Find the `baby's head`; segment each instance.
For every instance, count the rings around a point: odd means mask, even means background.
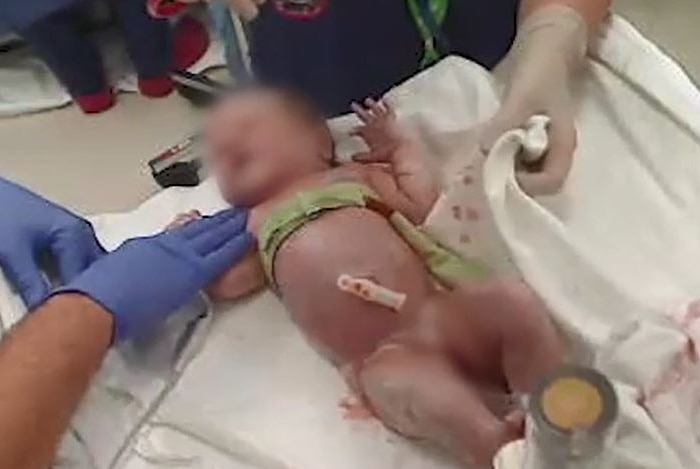
[[[232,204],[254,206],[265,200],[289,183],[303,176],[330,168],[333,158],[333,141],[323,115],[306,99],[294,93],[284,90],[258,87],[241,91],[227,98],[212,111],[206,127],[205,137],[212,165],[225,199]]]

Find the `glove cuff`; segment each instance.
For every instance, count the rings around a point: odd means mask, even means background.
[[[87,297],[101,306],[102,308],[113,316],[113,328],[111,342],[112,344],[116,344],[128,338],[128,332],[111,306],[101,298],[99,294],[95,294],[94,288],[88,288],[83,286],[78,282],[74,282],[73,284],[58,288],[51,293],[50,298],[62,294],[79,294]]]
[[[513,47],[514,52],[529,50],[533,48],[542,49],[542,53],[563,54],[566,61],[571,65],[581,64],[588,50],[589,40],[589,29],[588,24],[581,14],[573,8],[563,5],[554,4],[537,10],[528,16],[521,22]]]

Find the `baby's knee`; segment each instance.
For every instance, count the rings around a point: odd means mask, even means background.
[[[505,280],[500,282],[500,287],[501,293],[505,299],[513,304],[519,305],[523,308],[534,308],[538,310],[545,310],[546,308],[543,301],[541,299],[535,292],[535,291],[524,282],[519,280]]]
[[[544,303],[534,291],[525,284],[514,284],[509,286],[505,294],[513,306],[509,326],[504,329],[503,336],[503,364],[505,373],[512,389],[522,392],[530,392],[545,375],[552,372],[562,364],[566,358],[567,353],[565,344],[560,333],[552,319],[549,311]]]
[[[551,314],[548,308],[544,302],[535,291],[522,281],[507,281],[502,284],[501,290],[501,294],[505,303],[504,311],[508,314],[508,321],[511,326],[510,330],[518,330],[524,335],[539,335],[545,333],[549,333],[554,330]]]
[[[386,426],[408,437],[430,441],[450,451],[466,462],[477,462],[482,465],[488,465],[498,447],[522,435],[513,430],[509,422],[500,420],[484,409],[478,398],[471,394],[470,387],[451,367],[442,355],[433,351],[401,346],[388,346],[380,350],[367,361],[359,373],[359,379],[365,398],[375,413]]]
[[[357,382],[363,392],[370,401],[392,401],[405,394],[411,386],[413,379],[415,365],[410,362],[412,353],[403,346],[397,345],[384,345],[369,357],[357,372]]]
[[[356,382],[362,393],[374,412],[386,426],[408,437],[417,438],[427,437],[419,426],[420,422],[416,420],[416,412],[420,413],[420,402],[421,393],[415,391],[422,380],[420,358],[407,347],[400,345],[388,345],[381,348],[371,356],[357,372]]]

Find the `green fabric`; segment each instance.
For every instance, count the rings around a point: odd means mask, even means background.
[[[338,183],[317,190],[298,193],[294,198],[275,211],[264,223],[259,238],[259,247],[264,271],[271,285],[275,285],[274,278],[274,260],[278,250],[286,239],[304,224],[320,216],[323,212],[348,207],[364,207],[366,199],[375,195],[367,186],[354,183]]]
[[[409,10],[419,31],[424,42],[424,55],[420,66],[424,68],[438,61],[442,57],[435,45],[436,38],[433,32],[426,22],[423,11],[418,2],[422,0],[407,0]],[[439,26],[443,24],[447,15],[449,4],[449,0],[428,0],[431,11]]]
[[[471,281],[488,279],[492,273],[488,268],[479,262],[463,258],[440,245],[422,229],[416,226],[402,214],[394,211],[390,219],[391,224],[403,238],[419,255],[425,262],[434,277],[443,285],[452,286],[462,281]]]
[[[276,254],[286,239],[305,224],[319,217],[326,211],[349,207],[366,207],[369,199],[379,200],[375,193],[364,185],[355,183],[338,183],[317,190],[301,192],[274,212],[265,222],[259,235],[259,247],[263,269],[271,285],[275,286],[274,265]],[[449,286],[461,281],[477,280],[486,278],[491,274],[488,269],[476,261],[464,259],[441,246],[422,230],[401,214],[395,211],[388,220],[405,241],[424,259],[429,269],[438,281]]]

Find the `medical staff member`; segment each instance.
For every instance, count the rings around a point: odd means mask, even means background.
[[[240,210],[229,210],[193,223],[181,229],[154,236],[130,241],[110,254],[105,254],[97,241],[89,222],[0,177],[0,267],[33,311],[0,342],[0,469],[44,469],[50,466],[63,433],[108,349],[113,343],[146,334],[171,313],[192,299],[198,291],[216,279],[246,255],[253,243],[252,236],[246,232],[247,212]],[[57,265],[62,285],[49,297],[49,288],[37,262],[50,255]]]
[[[561,187],[569,171],[576,142],[576,134],[569,88],[578,73],[588,46],[609,11],[609,0],[228,0],[248,23],[253,69],[258,78],[271,83],[294,87],[317,99],[330,115],[348,112],[350,102],[380,95],[444,55],[456,53],[491,69],[505,59],[504,66],[509,69],[509,81],[501,111],[484,128],[482,146],[488,149],[503,132],[521,126],[532,114],[545,113],[552,119],[550,130],[551,147],[541,168],[518,172],[520,185],[531,194],[555,192]]]
[[[18,34],[45,63],[62,83],[77,105],[87,114],[104,112],[116,103],[109,78],[105,72],[101,55],[85,25],[86,11],[94,3],[88,0],[0,0],[0,25]],[[147,12],[146,0],[108,0],[118,17],[128,53],[137,75],[137,85],[140,93],[151,98],[167,96],[174,88],[170,74],[174,67],[172,31],[168,21],[151,17]]]

